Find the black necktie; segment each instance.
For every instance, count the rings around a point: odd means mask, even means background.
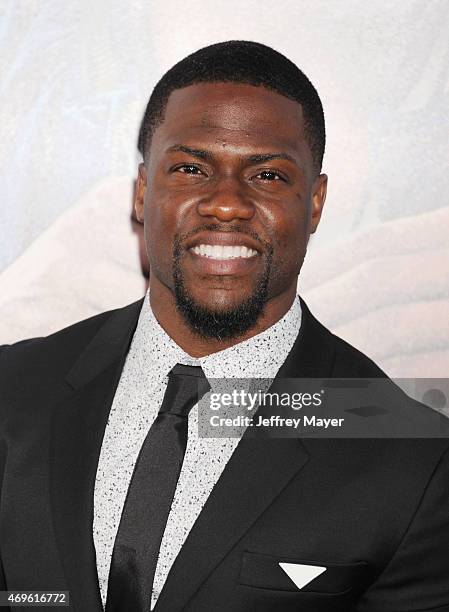
[[[180,472],[187,443],[188,425],[188,415],[191,409],[210,388],[201,367],[177,364],[169,374],[169,381],[159,412],[144,441],[136,463],[124,506],[113,550],[108,585],[106,612],[150,612],[152,587],[161,542]]]

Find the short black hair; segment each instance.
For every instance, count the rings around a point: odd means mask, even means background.
[[[162,123],[169,96],[175,90],[198,83],[231,82],[263,86],[299,103],[302,107],[305,133],[312,154],[315,170],[320,173],[325,146],[325,124],[322,103],[316,90],[308,78],[295,64],[282,54],[268,46],[250,41],[233,40],[204,47],[184,58],[167,71],[156,85],[149,99],[139,132],[138,148],[144,159],[149,150],[154,130]]]

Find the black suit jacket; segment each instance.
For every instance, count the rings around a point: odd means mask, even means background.
[[[391,612],[427,610],[449,612],[449,457],[447,440],[403,439],[269,439],[256,437],[241,440],[188,537],[169,574],[156,606],[156,612],[324,611]],[[0,544],[4,590],[70,590],[72,609],[81,612],[100,612],[101,606],[92,533],[94,482],[104,428],[142,304],[141,300],[129,306],[88,319],[48,337],[22,342],[2,349],[0,356],[1,477]],[[300,335],[277,377],[374,377],[385,376],[373,362],[324,328],[302,302],[303,318]],[[327,566],[327,571],[299,590],[279,566],[279,562]]]

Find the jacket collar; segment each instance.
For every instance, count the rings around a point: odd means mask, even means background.
[[[133,303],[113,312],[79,356],[66,376],[66,381],[75,389],[86,384],[98,376],[116,359],[127,354],[145,297]]]
[[[67,382],[75,389],[82,386],[95,378],[116,359],[127,354],[137,323],[144,299],[144,298],[113,312],[78,358],[66,376]],[[332,335],[311,313],[303,299],[300,297],[302,316],[300,330],[290,353],[283,365],[278,372],[278,377],[286,378],[291,377],[313,377],[328,376],[334,359],[333,343],[329,341]]]

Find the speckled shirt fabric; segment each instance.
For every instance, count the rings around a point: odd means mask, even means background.
[[[199,359],[192,358],[171,339],[159,324],[152,311],[147,293],[112,405],[102,445],[95,483],[93,532],[99,581],[103,605],[105,605],[111,556],[123,506],[137,457],[147,433],[158,413],[168,381],[168,374],[175,364],[201,365],[207,378],[274,378],[289,353],[298,334],[301,322],[301,308],[298,296],[284,317],[269,329],[232,347]],[[151,607],[153,609],[172,565],[212,490],[238,443],[240,438],[198,438],[198,406],[194,406],[189,415],[187,448],[161,546],[154,580]]]

